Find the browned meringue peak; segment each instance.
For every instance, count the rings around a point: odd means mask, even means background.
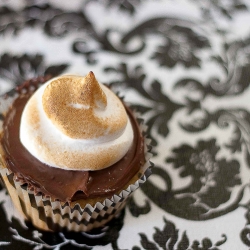
[[[108,102],[107,97],[118,99],[109,89],[104,86],[102,88],[96,79],[93,72],[89,72],[85,77],[72,75],[65,75],[52,80],[50,84],[45,89],[42,98],[42,102],[43,108],[47,116],[58,129],[71,138],[76,139],[93,139],[104,136],[119,134],[126,126],[128,118],[124,107],[120,101],[117,104],[119,112],[115,114],[112,114],[112,106],[107,108]]]

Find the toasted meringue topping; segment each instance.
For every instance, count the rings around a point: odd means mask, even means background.
[[[35,92],[26,105],[22,115],[20,130],[20,139],[22,143],[30,153],[41,161],[53,167],[57,167],[65,169],[84,170],[99,170],[107,167],[113,164],[122,158],[127,152],[133,140],[133,132],[131,124],[124,107],[119,98],[108,88],[98,82],[91,71],[86,77],[71,75],[66,75],[55,78],[49,81]]]
[[[120,134],[126,125],[127,121],[127,116],[122,103],[117,102],[118,107],[115,114],[112,113],[107,116],[101,117],[97,114],[105,111],[107,107],[107,97],[94,76],[93,72],[91,72],[84,78],[77,76],[64,76],[54,80],[45,88],[42,99],[43,107],[46,114],[56,127],[62,131],[66,135],[72,138],[81,139],[91,139],[110,134]]]

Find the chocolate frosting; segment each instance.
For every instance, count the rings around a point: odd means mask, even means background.
[[[19,179],[23,182],[28,184],[34,191],[61,201],[74,201],[78,199],[101,197],[103,196],[107,197],[111,196],[123,188],[129,181],[139,170],[141,166],[145,164],[143,137],[138,126],[136,119],[129,108],[125,107],[130,118],[134,132],[134,139],[131,147],[125,156],[119,161],[113,165],[105,169],[97,171],[79,171],[67,170],[51,167],[41,162],[31,155],[21,143],[19,137],[19,131],[21,116],[26,103],[32,94],[31,90],[26,93],[19,95],[6,115],[3,126],[3,133],[1,139],[1,145],[4,152],[4,159],[7,167],[15,174],[15,178]],[[27,82],[21,87],[17,91],[22,92],[24,87],[37,86],[38,81],[44,82],[48,79],[39,78],[39,80],[34,80]]]

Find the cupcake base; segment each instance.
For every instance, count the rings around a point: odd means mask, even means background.
[[[88,203],[86,204],[86,200],[80,200],[70,204],[68,203],[63,203],[59,201],[53,201],[49,198],[46,198],[41,195],[35,193],[20,182],[14,180],[14,174],[10,172],[7,168],[4,168],[0,171],[2,179],[16,208],[20,211],[27,220],[31,221],[34,226],[42,230],[51,231],[56,231],[67,230],[79,232],[80,231],[89,231],[95,228],[101,227],[117,215],[124,207],[128,198],[141,184],[145,182],[151,171],[149,170],[147,165],[147,170],[139,180],[137,176],[134,177],[138,179],[134,184],[129,184],[125,190],[121,191],[119,195],[115,195],[110,199],[106,198],[103,202],[98,202],[93,206]],[[85,204],[84,208],[83,208],[82,204]]]

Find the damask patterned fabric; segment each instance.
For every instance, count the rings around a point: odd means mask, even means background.
[[[202,250],[242,250],[250,248],[250,74],[250,2],[246,0],[175,0],[157,1],[127,0],[76,0],[72,1],[48,0],[5,0],[0,2],[0,91],[2,95],[24,81],[33,77],[48,74],[56,75],[69,72],[83,75],[92,70],[100,81],[112,85],[136,110],[140,111],[148,127],[148,133],[152,141],[155,166],[151,177],[133,196],[122,213],[104,228],[87,233],[55,233],[39,231],[28,222],[22,220],[13,207],[4,187],[0,189],[0,249],[90,249],[99,250],[103,249]]]

